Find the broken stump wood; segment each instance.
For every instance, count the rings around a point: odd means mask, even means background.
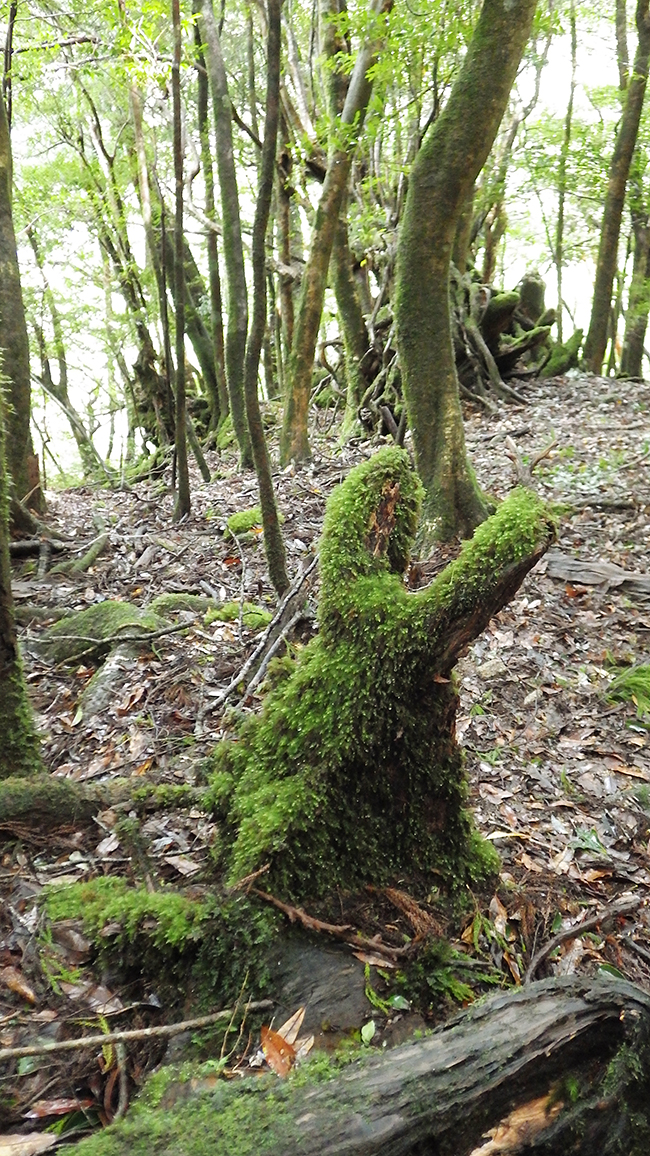
[[[158,1156],[281,1156],[468,1156],[535,1151],[536,1156],[614,1156],[645,1156],[649,1148],[650,996],[636,986],[617,978],[577,979],[551,979],[495,996],[472,1008],[425,1039],[373,1054],[324,1081],[311,1083],[303,1076],[282,1082],[275,1076],[212,1085],[199,1096],[169,1080],[162,1096],[159,1087],[121,1123],[63,1153],[79,1156],[144,1156],[155,1150]]]
[[[224,869],[230,887],[268,863],[268,890],[281,899],[297,900],[340,888],[387,882],[405,875],[441,876],[454,887],[492,873],[498,865],[493,847],[476,832],[466,804],[467,785],[454,727],[458,698],[452,670],[462,654],[512,596],[555,538],[555,526],[547,508],[529,490],[517,489],[464,545],[460,555],[424,589],[409,593],[403,579],[417,528],[422,489],[405,451],[389,447],[355,468],[328,500],[320,552],[319,633],[294,660],[286,659],[274,668],[261,712],[237,724],[237,739],[218,745],[207,796],[220,823]]]

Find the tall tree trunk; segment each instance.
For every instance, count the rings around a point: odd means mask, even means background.
[[[303,277],[289,368],[281,441],[281,458],[284,464],[294,458],[298,463],[307,460],[311,455],[308,433],[308,412],[314,357],[325,293],[329,263],[342,202],[347,186],[355,147],[362,128],[373,85],[371,71],[383,42],[382,34],[373,27],[369,39],[358,54],[342,112],[334,126],[327,169],[313,229],[309,256]],[[371,0],[369,12],[373,23],[392,7],[392,0]]]
[[[242,468],[250,468],[253,463],[246,417],[244,393],[244,369],[248,323],[248,309],[238,192],[233,149],[231,105],[218,27],[213,13],[211,0],[200,0],[199,25],[212,95],[216,137],[217,167],[220,187],[223,231],[223,246],[226,269],[228,293],[228,322],[225,354],[226,372],[233,425],[240,451]]]
[[[558,207],[554,258],[557,282],[557,338],[560,345],[563,340],[563,274],[564,252],[564,225],[567,179],[567,164],[571,140],[574,97],[576,85],[577,51],[577,39],[575,5],[574,0],[570,2],[571,55],[571,77],[569,99],[565,117],[564,132],[559,160],[558,179]]]
[[[370,350],[370,341],[354,277],[344,202],[339,218],[332,254],[333,284],[342,331],[345,357],[346,391],[346,405],[341,434],[342,438],[350,437],[357,423],[358,411],[364,390],[369,381],[364,376],[362,365]],[[376,360],[372,357],[373,369],[376,369]]]
[[[596,375],[601,372],[606,350],[608,325],[611,311],[613,286],[618,257],[618,247],[627,181],[638,132],[646,88],[650,53],[650,27],[649,0],[637,0],[636,19],[638,42],[632,73],[627,89],[624,106],[612,157],[602,222],[590,323],[583,354],[584,365]]]
[[[419,539],[425,545],[435,540],[469,535],[486,516],[486,508],[467,460],[451,331],[448,284],[450,259],[459,217],[496,136],[532,24],[537,0],[519,0],[515,8],[504,0],[485,0],[468,52],[446,106],[423,142],[412,169],[398,248],[396,314],[403,385],[419,472],[426,491]]]
[[[245,396],[248,425],[258,484],[264,531],[264,542],[270,578],[278,594],[282,595],[289,585],[284,545],[275,498],[270,461],[259,404],[258,387],[259,362],[266,326],[266,256],[265,245],[273,191],[279,111],[281,30],[281,0],[267,0],[268,27],[267,46],[267,76],[266,109],[259,186],[252,238],[253,294],[251,326],[246,350],[245,373]]]
[[[172,0],[172,16],[174,39],[172,71],[173,141],[175,188],[175,221],[174,225],[176,326],[175,330],[176,352],[175,396],[176,406],[175,440],[178,489],[173,519],[177,521],[190,513],[190,492],[187,453],[187,419],[185,385],[185,286],[184,263],[183,186],[183,157],[181,109],[180,72],[182,47],[179,0]]]
[[[630,287],[625,331],[620,368],[620,375],[624,377],[642,377],[642,366],[646,333],[650,308],[650,217],[647,207],[643,202],[639,188],[639,197],[630,197],[630,204],[634,242],[633,272]]]
[[[225,367],[225,359],[221,283],[216,228],[208,228],[206,241],[210,295],[211,317],[211,328],[217,389],[217,399],[212,398],[211,425],[223,421],[229,413],[229,403]],[[210,144],[208,109],[209,87],[199,28],[197,23],[194,30],[197,59],[197,112],[205,193],[205,213],[210,223],[216,223],[215,197],[213,163]],[[196,16],[199,11],[199,0],[194,0],[193,11]]]
[[[44,502],[39,480],[38,459],[34,453],[30,428],[31,402],[29,345],[21,286],[12,213],[12,159],[9,129],[4,100],[0,97],[0,344],[1,370],[8,387],[9,408],[6,415],[7,433],[7,464],[13,496],[19,500],[26,499],[31,508],[43,510]]]
[[[10,479],[7,474],[5,455],[5,442],[10,428],[2,392],[0,388],[0,726],[2,737],[0,748],[0,780],[16,775],[25,776],[43,770],[32,714],[25,685],[15,629],[12,598],[8,519]],[[4,103],[0,95],[0,104],[4,110]]]

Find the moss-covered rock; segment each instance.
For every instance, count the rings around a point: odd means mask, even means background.
[[[461,753],[454,736],[457,695],[451,670],[461,652],[511,596],[554,537],[554,526],[545,508],[530,491],[517,491],[476,533],[457,559],[424,591],[409,594],[402,578],[417,525],[422,489],[404,450],[384,449],[353,471],[328,501],[321,550],[320,633],[292,664],[285,664],[259,715],[245,721],[234,742],[222,743],[216,751],[209,795],[223,822],[223,851],[231,883],[269,862],[270,886],[295,897],[411,873],[437,874],[460,883],[495,869],[497,855],[477,835],[466,807],[467,792]]]
[[[242,623],[251,630],[258,630],[268,625],[272,618],[271,613],[264,608],[249,602],[244,602],[242,609]],[[236,602],[228,602],[219,607],[210,608],[206,613],[204,621],[207,626],[216,621],[229,622],[238,620],[240,611],[240,604]]]
[[[143,610],[131,604],[106,599],[55,623],[44,632],[40,639],[30,642],[30,648],[56,662],[64,662],[89,652],[106,652],[119,643],[124,635],[152,633],[169,625],[165,620],[151,610]]]

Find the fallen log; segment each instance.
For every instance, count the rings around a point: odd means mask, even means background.
[[[322,1083],[309,1083],[303,1074],[281,1083],[274,1077],[213,1085],[195,1096],[185,1080],[183,1093],[170,1080],[162,1094],[160,1082],[125,1121],[74,1147],[75,1156],[142,1156],[155,1150],[158,1156],[232,1156],[283,1154],[321,1156],[479,1156],[500,1152],[531,1152],[552,1156],[565,1151],[580,1156],[639,1155],[648,1151],[650,995],[624,980],[606,977],[593,980],[569,978],[547,980],[494,997],[462,1014],[426,1039],[367,1057]]]

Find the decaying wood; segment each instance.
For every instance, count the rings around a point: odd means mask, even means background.
[[[585,559],[572,558],[556,550],[550,550],[547,556],[547,576],[580,585],[601,585],[608,589],[614,588],[621,589],[628,593],[644,597],[650,596],[650,575],[639,572],[626,570],[612,563],[595,562]]]
[[[536,1153],[540,1156],[589,1156],[641,1152],[647,1116],[647,1072],[640,1042],[650,1023],[650,995],[624,980],[609,977],[592,980],[569,978],[542,981],[486,1000],[423,1040],[372,1054],[325,1083],[287,1083],[280,1093],[277,1078],[217,1086],[196,1099],[185,1099],[177,1119],[166,1117],[167,1139],[162,1141],[159,1124],[155,1133],[158,1156],[189,1152],[183,1138],[191,1132],[193,1147],[209,1156],[232,1156],[232,1130],[219,1126],[234,1098],[241,1097],[236,1116],[242,1136],[252,1129],[258,1156],[285,1153],[300,1156],[467,1156],[503,1151]],[[141,1112],[125,1126],[110,1130],[111,1156],[144,1151],[156,1123]],[[608,1064],[624,1043],[630,1046],[638,1062],[635,1075],[621,1062],[605,1090],[603,1080]],[[636,1115],[631,1125],[625,1101],[633,1089]],[[78,1155],[85,1156],[83,1140]]]

